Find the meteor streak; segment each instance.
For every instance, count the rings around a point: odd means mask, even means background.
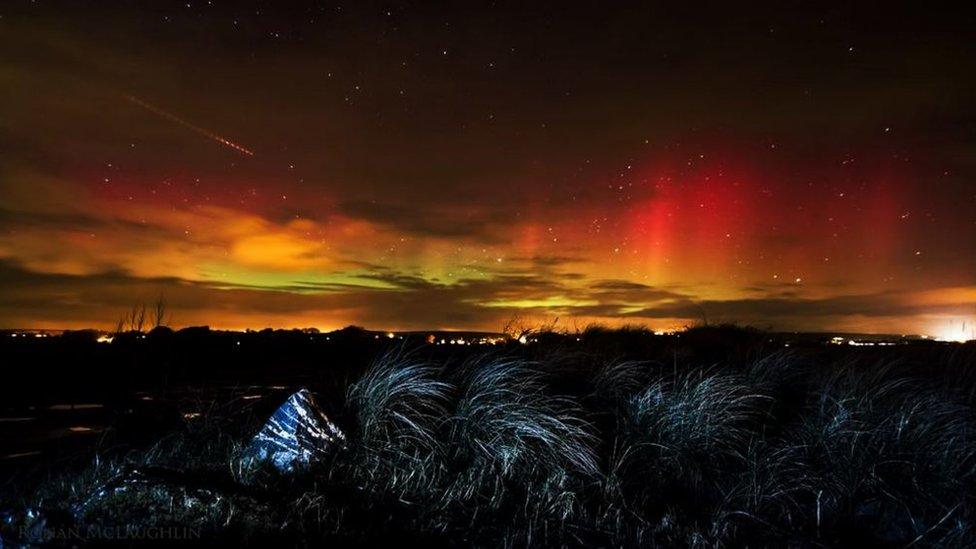
[[[210,139],[228,147],[246,156],[255,156],[252,151],[232,141],[201,127],[187,121],[174,114],[166,111],[136,97],[131,95],[124,95],[125,99],[134,104],[143,108],[152,113],[176,123]]]

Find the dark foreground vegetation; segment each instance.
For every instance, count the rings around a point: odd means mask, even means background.
[[[79,451],[77,459],[15,472],[4,485],[0,534],[6,542],[44,541],[67,545],[119,536],[126,543],[161,535],[198,541],[288,545],[412,543],[440,546],[915,546],[963,547],[976,545],[976,349],[971,345],[914,344],[869,348],[784,341],[783,337],[736,328],[699,328],[674,336],[656,336],[642,330],[590,330],[576,335],[538,334],[533,343],[492,346],[442,346],[349,333],[323,343],[298,334],[247,340],[248,354],[235,354],[240,336],[212,335],[190,345],[169,333],[165,341],[123,341],[107,346],[74,348],[74,356],[104,359],[117,379],[104,396],[120,394],[119,384],[163,400],[179,386],[216,384],[230,375],[276,378],[288,388],[259,398],[211,404],[201,415],[185,414],[145,442],[114,425],[94,448]],[[309,387],[346,437],[344,446],[310,469],[289,474],[243,464],[240,456],[269,413],[300,385]],[[68,396],[85,379],[58,389]],[[207,359],[183,357],[188,348]]]

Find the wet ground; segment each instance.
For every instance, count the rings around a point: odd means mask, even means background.
[[[206,421],[213,415],[225,414],[227,409],[245,413],[250,409],[265,411],[285,399],[293,388],[287,385],[260,385],[242,386],[227,385],[179,389],[162,395],[137,392],[107,401],[95,399],[82,399],[50,403],[39,397],[36,403],[13,407],[0,408],[0,481],[7,481],[40,468],[49,468],[59,462],[90,458],[95,451],[110,450],[114,446],[148,444],[163,434],[180,428],[186,423]]]

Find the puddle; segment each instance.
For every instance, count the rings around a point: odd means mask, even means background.
[[[85,426],[71,426],[66,429],[71,433],[92,433],[104,431],[107,428],[96,426]]]
[[[54,411],[71,410],[75,410],[98,409],[104,408],[104,404],[88,403],[84,403],[82,404],[56,404],[49,407],[48,409]]]
[[[36,456],[42,453],[39,451],[30,451],[26,452],[15,453],[1,456],[0,455],[0,459],[14,459],[26,457]]]

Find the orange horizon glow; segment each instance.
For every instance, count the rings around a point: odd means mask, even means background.
[[[877,280],[900,268],[904,247],[892,245],[909,234],[900,213],[912,206],[887,199],[865,211],[869,224],[862,229],[848,225],[848,236],[807,235],[815,215],[844,215],[833,204],[837,197],[802,196],[803,211],[789,211],[766,204],[775,187],[754,170],[738,173],[719,162],[676,173],[659,167],[626,168],[637,173],[615,191],[645,195],[637,200],[578,208],[572,219],[541,217],[493,229],[501,238],[486,244],[470,237],[411,235],[386,225],[335,213],[320,219],[296,218],[274,221],[259,213],[224,205],[173,205],[168,200],[132,203],[88,191],[83,184],[58,179],[34,182],[25,176],[20,204],[39,210],[51,209],[48,193],[71,194],[74,200],[56,206],[60,215],[100,215],[98,231],[36,226],[0,237],[0,257],[28,273],[86,281],[118,272],[117,280],[103,281],[114,303],[90,307],[75,318],[47,318],[24,311],[0,319],[2,326],[21,328],[109,328],[131,304],[165,294],[177,326],[204,325],[226,329],[315,327],[326,331],[357,323],[385,330],[444,329],[496,331],[514,314],[539,323],[558,316],[565,325],[643,325],[653,330],[673,330],[703,321],[736,322],[769,329],[874,333],[915,333],[958,340],[970,337],[949,325],[973,325],[976,286],[927,287],[927,280],[893,278],[878,291]],[[423,314],[425,294],[443,300],[446,314],[453,305],[477,311],[477,315],[463,322]],[[400,318],[385,318],[370,309],[382,308],[385,295],[401,303]],[[903,314],[858,313],[858,300],[865,300],[872,309],[887,305]],[[803,249],[777,245],[775,238],[803,240]],[[22,200],[38,187],[44,190],[44,201]],[[869,257],[859,271],[850,271],[857,257]],[[795,315],[776,301],[796,301]],[[893,219],[879,233],[877,219]],[[837,278],[857,274],[838,288]],[[759,312],[753,315],[747,305],[754,300]],[[761,307],[772,307],[773,313],[764,317]],[[920,255],[908,251],[909,262]],[[815,312],[805,317],[803,307]]]

